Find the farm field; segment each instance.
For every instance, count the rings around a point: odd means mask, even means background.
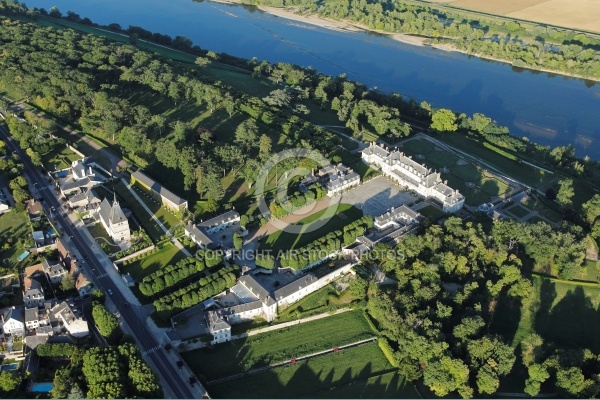
[[[280,250],[289,250],[302,247],[314,240],[326,235],[328,233],[336,230],[340,230],[345,226],[359,219],[363,216],[363,212],[348,204],[339,204],[333,217],[327,221],[324,225],[314,230],[310,229],[321,223],[323,218],[327,218],[331,214],[325,209],[303,219],[294,225],[303,227],[302,232],[297,234],[283,231],[278,231],[270,235],[262,241],[261,247],[270,249],[276,252]]]
[[[395,372],[395,368],[390,365],[376,343],[371,343],[358,347],[348,349],[299,362],[294,365],[276,368],[265,372],[214,385],[209,385],[208,389],[213,396],[224,398],[298,398],[302,397],[323,398],[418,398],[418,394],[410,383],[406,383],[404,379]]]
[[[455,7],[508,17],[578,29],[600,32],[600,2],[593,0],[523,0],[501,1],[459,0],[451,1],[434,1],[438,3],[445,3]]]
[[[182,353],[183,357],[193,371],[204,376],[209,381],[237,374],[253,368],[261,367],[286,360],[369,338],[375,335],[362,310],[354,310],[322,319],[261,334],[216,346],[212,349],[205,348]]]

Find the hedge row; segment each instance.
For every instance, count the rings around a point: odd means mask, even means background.
[[[223,268],[206,278],[202,278],[197,282],[180,289],[171,294],[166,295],[157,300],[153,303],[161,317],[166,318],[175,313],[198,304],[210,297],[215,295],[234,285],[239,271],[238,267],[234,265]]]
[[[301,269],[313,263],[322,259],[331,253],[354,242],[358,236],[364,234],[365,230],[373,227],[373,219],[369,216],[363,216],[362,218],[344,227],[342,231],[334,231],[312,242],[306,246],[298,249],[294,252],[290,252],[283,256],[280,260],[282,267],[290,267],[296,269]]]
[[[193,257],[189,257],[179,261],[173,265],[169,265],[143,278],[143,279],[139,286],[140,292],[146,296],[151,296],[175,285],[191,276],[204,270],[205,268],[205,262]]]
[[[36,351],[39,357],[70,357],[76,352],[78,348],[74,345],[69,343],[55,343],[51,344],[47,343],[41,344],[36,347]]]

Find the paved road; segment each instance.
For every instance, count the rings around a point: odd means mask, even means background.
[[[92,250],[92,244],[87,236],[78,231],[86,228],[77,228],[60,212],[61,206],[53,191],[46,186],[47,182],[38,170],[33,166],[28,158],[9,134],[4,127],[0,127],[0,135],[4,140],[9,150],[14,152],[20,157],[24,164],[26,173],[45,201],[46,205],[57,211],[53,214],[59,224],[60,223],[72,242],[87,261],[81,266],[87,274],[96,278],[94,280],[97,287],[107,293],[113,292],[109,297],[116,307],[122,318],[129,326],[141,350],[160,377],[164,392],[166,397],[185,398],[194,398],[199,384],[194,385],[196,390],[192,391],[187,376],[181,376],[177,366],[171,361],[162,347],[148,330],[135,311],[129,306],[119,288],[107,274],[102,272],[114,267],[106,265],[96,258]]]

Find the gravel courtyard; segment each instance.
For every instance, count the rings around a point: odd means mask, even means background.
[[[399,186],[382,176],[379,176],[343,194],[341,199],[341,203],[351,204],[362,210],[364,214],[370,215],[376,217],[384,213],[392,207],[398,207],[404,204],[412,203],[420,198],[413,196],[410,192],[402,190]]]

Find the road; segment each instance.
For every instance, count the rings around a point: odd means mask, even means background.
[[[105,272],[107,268],[113,268],[112,265],[103,265],[94,255],[92,248],[93,243],[88,243],[87,238],[79,232],[79,228],[74,227],[61,211],[61,205],[52,190],[48,188],[46,179],[42,175],[34,166],[5,128],[0,126],[0,136],[5,142],[9,150],[17,154],[23,162],[26,174],[42,196],[47,206],[53,209],[55,217],[80,253],[87,260],[81,266],[88,276],[93,276],[97,287],[109,296],[123,319],[129,326],[134,335],[142,353],[146,355],[161,379],[165,396],[173,396],[177,398],[194,398],[187,377],[182,377],[177,366],[168,359],[166,352],[149,331],[137,314],[128,304],[119,289]],[[113,295],[108,295],[110,290]]]

